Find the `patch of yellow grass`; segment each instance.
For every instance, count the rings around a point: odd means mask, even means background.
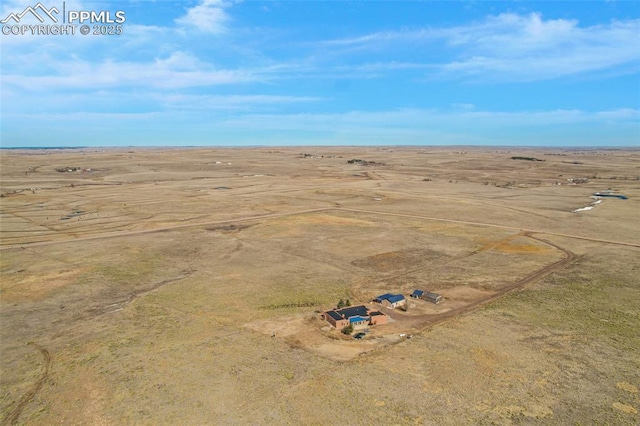
[[[638,412],[637,411],[633,406],[626,404],[618,402],[613,402],[612,407],[618,410],[628,414],[635,414]]]
[[[9,278],[5,277],[0,285],[3,301],[11,303],[29,301],[39,301],[43,299],[52,292],[74,283],[82,271],[81,269],[74,269],[65,271],[53,272],[46,274],[40,273],[37,275],[20,275]]]
[[[477,241],[481,244],[480,251],[494,250],[502,253],[513,254],[549,254],[554,248],[541,244],[518,234],[510,236],[498,241],[494,240],[480,239]]]
[[[512,240],[511,242],[497,246],[496,249],[497,250],[504,253],[515,254],[524,254],[531,253],[546,254],[553,250],[551,247],[541,245],[537,245],[522,243],[514,243]]]
[[[620,382],[615,385],[618,387],[618,388],[626,391],[632,393],[638,393],[638,388],[635,386],[627,382]]]

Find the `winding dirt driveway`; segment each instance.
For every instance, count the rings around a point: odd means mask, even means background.
[[[563,258],[501,289],[495,293],[486,297],[481,298],[472,302],[467,305],[439,314],[425,314],[401,320],[421,331],[435,325],[455,317],[461,314],[469,312],[498,299],[507,294],[523,287],[528,284],[533,283],[549,275],[557,270],[565,267],[579,258],[579,257],[572,252],[562,247],[541,238],[533,236],[531,232],[525,232],[524,236],[541,242],[563,252]]]
[[[542,234],[560,236],[609,244],[636,247],[640,247],[637,243],[604,240],[600,239],[545,231],[529,230],[505,225],[449,219],[408,214],[355,209],[340,207],[328,207],[291,212],[279,213],[252,216],[229,220],[180,225],[146,230],[130,231],[102,234],[74,239],[28,243],[16,245],[1,246],[0,250],[7,250],[93,240],[97,240],[163,232],[172,230],[214,225],[218,225],[320,212],[331,211],[344,211],[348,212],[413,218],[467,225],[480,226],[517,230],[527,237],[536,240],[553,247],[564,254],[563,258],[503,288],[494,294],[474,301],[467,305],[439,314],[425,314],[404,320],[408,325],[412,325],[421,331],[460,315],[474,310],[528,284],[535,282],[568,265],[578,258],[574,253],[556,244],[533,235]],[[44,348],[31,342],[42,354],[44,359],[43,371],[40,377],[20,399],[15,406],[1,422],[2,426],[16,424],[23,409],[34,397],[48,378],[52,363],[51,354]]]

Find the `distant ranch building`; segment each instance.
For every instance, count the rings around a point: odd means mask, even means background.
[[[389,293],[378,296],[372,300],[394,310],[396,307],[404,306],[406,304],[406,300],[404,296],[400,294],[392,294]]]
[[[387,324],[387,317],[384,313],[370,309],[363,305],[358,306],[348,307],[341,309],[330,310],[322,314],[322,317],[334,327],[338,329],[342,329],[350,324],[354,330],[366,328],[370,325]]]
[[[414,290],[414,292],[409,296],[413,298],[425,300],[435,304],[439,304],[443,299],[441,295],[434,293],[426,291],[420,290]]]

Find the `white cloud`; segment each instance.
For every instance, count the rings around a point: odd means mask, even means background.
[[[593,112],[578,110],[555,110],[527,112],[473,111],[455,111],[407,109],[384,111],[354,111],[342,113],[260,114],[248,114],[217,122],[214,128],[230,132],[244,131],[250,134],[265,135],[303,135],[320,143],[359,144],[456,144],[594,145],[635,145],[640,127],[640,110],[626,109]],[[615,129],[615,135],[610,130]]]
[[[450,97],[434,94],[434,100],[390,98],[386,111],[332,112],[346,107],[364,109],[382,104],[375,88],[377,81],[363,83],[362,99],[344,100],[359,89],[343,93],[331,85],[333,80],[389,77],[411,83],[433,77],[492,82],[535,81],[591,73],[595,75],[636,71],[640,63],[640,51],[637,47],[640,20],[613,21],[601,25],[581,26],[576,20],[546,19],[539,15],[502,14],[465,25],[372,33],[353,38],[322,42],[316,51],[310,43],[282,42],[283,34],[267,39],[245,29],[230,33],[229,2],[204,0],[194,7],[172,14],[168,26],[150,26],[127,20],[122,37],[3,37],[2,42],[2,100],[4,108],[2,120],[18,135],[31,133],[29,116],[41,121],[52,117],[61,123],[113,123],[121,119],[132,123],[133,132],[173,123],[186,135],[198,127],[204,136],[222,128],[230,135],[296,133],[328,136],[323,141],[359,139],[363,143],[383,140],[389,143],[413,142],[489,143],[492,135],[511,133],[516,137],[521,128],[533,136],[546,126],[559,126],[566,135],[596,126],[616,128],[614,134],[638,134],[640,115],[637,109],[614,109],[598,112],[569,109],[578,104],[564,92],[558,95],[557,109],[546,111],[501,112],[480,110],[491,105],[490,94],[460,91]],[[392,109],[394,105],[444,105],[442,110]],[[337,93],[334,103],[315,96],[324,93]],[[30,4],[29,0],[21,0],[10,5]],[[323,110],[327,113],[287,113]],[[93,2],[75,7],[98,7]],[[40,130],[49,133],[49,123]],[[229,95],[230,87],[239,93]],[[239,51],[232,42],[245,48]],[[208,38],[203,33],[218,35]]]
[[[230,19],[224,8],[228,7],[228,3],[220,0],[202,0],[200,4],[187,10],[185,15],[175,20],[176,23],[187,29],[195,29],[203,32],[216,34],[224,32],[226,29],[225,25]]]
[[[488,75],[495,72],[501,79],[506,76],[511,79],[528,81],[553,78],[629,65],[632,71],[637,71],[640,64],[640,51],[637,47],[640,20],[622,21],[615,21],[610,24],[587,27],[579,27],[577,21],[561,20],[543,20],[539,14],[524,15],[504,14],[489,18],[484,24],[463,28],[458,32],[452,32],[446,39],[451,45],[460,46],[463,50],[462,58],[443,66],[443,72],[451,72],[469,75]]]
[[[231,70],[217,69],[211,65],[202,61],[191,55],[178,51],[163,59],[157,59],[149,63],[137,62],[113,61],[109,60],[98,63],[80,59],[54,62],[50,64],[57,72],[44,75],[3,74],[3,85],[15,85],[31,91],[43,90],[88,89],[95,90],[108,87],[144,87],[174,89],[239,83],[244,82],[255,81],[260,78],[252,71],[242,70]]]
[[[2,117],[7,126],[7,141],[14,133],[16,139],[37,141],[39,136],[51,134],[55,143],[67,143],[67,133],[51,133],[51,129],[67,129],[71,126],[83,130],[74,134],[78,144],[88,143],[86,137],[104,138],[111,134],[99,131],[116,124],[122,135],[146,135],[150,138],[142,141],[130,137],[117,140],[119,144],[156,143],[171,144],[228,144],[231,140],[241,144],[298,144],[304,141],[322,144],[425,144],[544,145],[637,146],[637,136],[640,129],[640,109],[623,109],[592,112],[580,110],[554,110],[526,112],[472,111],[406,109],[382,111],[355,111],[340,113],[218,114],[205,110],[181,114],[169,109],[165,111],[133,113],[97,113],[93,112],[10,114]],[[31,123],[32,132],[24,132],[23,123]],[[92,139],[93,143],[114,144],[96,139]],[[250,101],[239,97],[238,102]]]
[[[486,111],[454,111],[411,109],[399,109],[387,111],[353,111],[342,113],[263,114],[245,115],[238,119],[243,122],[250,121],[253,127],[259,129],[327,129],[327,123],[332,123],[331,128],[336,129],[353,127],[398,129],[437,128],[448,126],[464,128],[466,126],[498,127],[507,126],[514,127],[531,126],[570,125],[593,122],[614,122],[640,125],[640,110],[632,109],[620,109],[594,112],[575,110],[524,111],[514,112]],[[229,120],[229,124],[239,122],[235,120]]]
[[[380,52],[385,55],[396,56],[425,52],[438,51],[442,57],[449,58],[439,63],[423,63],[422,67],[434,69],[437,75],[456,78],[471,77],[487,80],[510,81],[526,81],[543,80],[622,67],[621,72],[637,72],[640,68],[640,50],[638,46],[640,27],[640,19],[616,21],[607,24],[581,27],[576,20],[556,19],[545,19],[539,14],[521,15],[510,13],[487,17],[483,21],[454,27],[379,32],[352,38],[326,41],[322,45],[341,51],[343,55],[351,55],[355,51]],[[397,69],[397,64],[404,62],[386,61],[387,70]],[[385,62],[378,63],[378,69],[382,70]],[[421,65],[413,63],[413,67],[417,68]]]
[[[470,111],[475,109],[475,105],[472,103],[454,103],[450,105],[455,109],[458,110]]]
[[[197,53],[198,49],[193,49],[190,42],[197,34],[185,35],[184,28],[188,27],[213,33],[222,31],[228,17],[224,11],[228,3],[220,1],[206,0],[186,11],[185,15],[175,20],[177,26],[170,25],[166,27],[142,25],[129,20],[123,24],[123,34],[119,36],[48,36],[38,35],[2,36],[1,62],[2,91],[20,90],[57,93],[73,90],[125,89],[136,88],[167,89],[179,89],[251,82],[263,79],[252,69],[238,69],[232,66],[217,66]],[[110,10],[118,9],[116,5],[112,5],[82,2],[78,0],[66,0],[67,10],[89,10],[101,7]],[[27,0],[9,0],[1,4],[2,17],[11,12],[18,13],[33,2]]]
[[[201,95],[179,94],[171,94],[169,95],[157,95],[156,98],[162,105],[168,108],[178,108],[182,110],[248,110],[269,105],[279,105],[316,102],[323,99],[315,97],[293,96],[257,95]]]

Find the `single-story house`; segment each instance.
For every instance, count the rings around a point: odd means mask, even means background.
[[[406,304],[406,300],[404,296],[400,294],[393,294],[388,293],[375,297],[374,301],[388,307],[393,309],[397,307],[402,306]]]
[[[385,314],[379,311],[369,310],[365,305],[361,305],[326,311],[322,316],[324,319],[337,329],[341,329],[349,325],[353,326],[353,330],[365,328],[370,325],[385,324],[387,323],[387,318]]]
[[[419,290],[414,290],[414,291],[411,295],[412,298],[421,299],[436,304],[440,303],[443,299],[441,295],[427,291]]]

